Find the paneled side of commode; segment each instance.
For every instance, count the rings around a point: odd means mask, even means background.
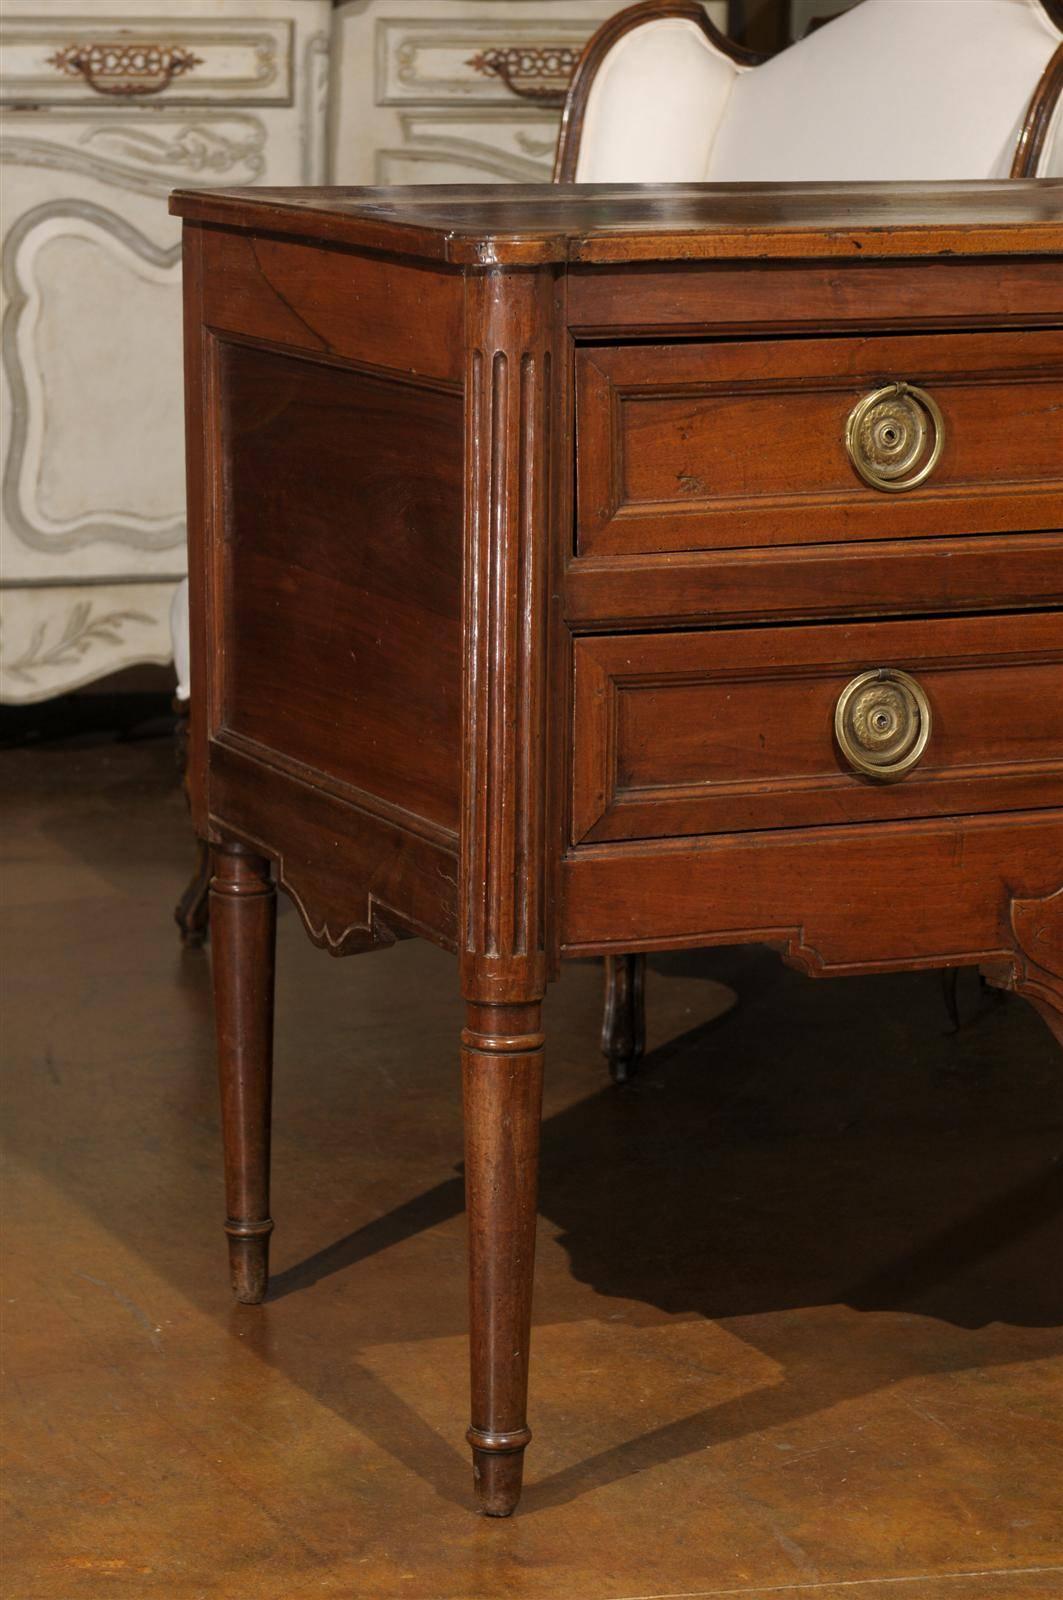
[[[223,342],[219,349],[220,418],[228,471],[223,490],[222,631],[224,650],[220,737],[240,736],[309,768],[328,787],[332,779],[456,835],[459,817],[462,398],[387,377],[327,367],[305,359]]]
[[[190,426],[205,430],[204,481],[190,486],[190,536],[201,547],[193,609],[197,822],[208,836],[238,837],[272,858],[314,938],[338,954],[409,929],[454,944],[460,787],[463,396],[460,353],[463,288],[460,274],[389,263],[359,253],[206,228],[190,245],[193,260],[203,249],[203,270],[192,300],[198,323],[190,340]]]

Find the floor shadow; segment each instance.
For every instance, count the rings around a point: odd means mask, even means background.
[[[1020,1004],[998,1018],[996,1004],[970,985],[967,1028],[953,1037],[934,975],[834,989],[860,1024],[855,1057],[843,1023],[763,953],[734,951],[684,961],[685,970],[727,979],[747,995],[740,1011],[675,1039],[646,1059],[638,1081],[620,1093],[605,1087],[544,1122],[540,1208],[570,1256],[573,1274],[600,1295],[718,1321],[787,1368],[781,1382],[647,1432],[528,1487],[524,1509],[540,1510],[713,1444],[773,1428],[908,1378],[1015,1359],[1010,1349],[978,1335],[997,1326],[1063,1329],[1063,1164],[1058,1161],[1059,1083],[1052,1042]],[[276,1276],[271,1297],[288,1296],[460,1214],[462,1181],[455,1175]],[[840,1307],[853,1315],[817,1322],[813,1345],[797,1360],[786,1336],[773,1336],[772,1313]],[[909,1328],[920,1317],[948,1326],[951,1335],[908,1339],[901,1324],[871,1352],[855,1321],[866,1313],[897,1313]],[[784,1053],[772,1037],[781,1025],[787,1037]],[[1014,1045],[1014,1056],[1000,1057],[1002,1037]]]
[[[310,1287],[325,1278],[348,1269],[384,1250],[390,1248],[462,1213],[464,1209],[464,1182],[460,1175],[443,1182],[367,1225],[357,1229],[298,1263],[271,1276],[268,1299],[273,1302]]]
[[[891,1030],[889,1003],[874,1017],[882,981],[832,986],[864,1023],[857,1061],[844,1046],[846,1017],[834,1017],[767,953],[739,950],[697,954],[663,965],[735,984],[747,997],[738,1012],[689,1030],[646,1057],[636,1082],[619,1091],[606,1086],[543,1123],[539,1207],[569,1252],[575,1276],[600,1293],[718,1319],[838,1303],[860,1310],[914,1311],[970,1329],[996,1322],[1044,1328],[1063,1327],[1063,1271],[1017,1273],[1016,1251],[1048,1228],[1063,1245],[1063,1166],[1058,1157],[1062,1075],[1054,1071],[1052,1042],[1020,1001],[1008,1006],[1015,1060],[999,1060],[1000,1028],[985,1045],[977,1033],[998,1002],[971,994],[972,1020],[957,1039],[950,1034],[933,974],[893,979],[905,1021]],[[456,1174],[273,1277],[270,1299],[283,1299],[462,1212],[463,1180]],[[776,1054],[776,988],[785,992],[786,1055]],[[882,1033],[903,1034],[894,1060]]]
[[[648,1057],[635,1081],[619,1093],[604,1084],[589,1014],[575,1022],[563,1003],[551,1022],[552,1060],[570,1102],[543,1123],[540,1211],[567,1253],[572,1275],[601,1297],[660,1313],[718,1321],[784,1368],[782,1382],[634,1437],[528,1488],[527,1505],[538,1509],[720,1440],[756,1432],[911,1376],[1017,1359],[999,1327],[1043,1333],[1038,1351],[1063,1348],[1063,1170],[1059,1158],[1063,1075],[1055,1042],[1028,1006],[984,1002],[972,977],[962,991],[967,1026],[952,1037],[936,973],[809,984],[761,949],[654,957],[656,970],[719,979],[738,990],[739,1007],[716,1023],[691,1029]],[[158,907],[142,886],[155,856],[163,753],[146,775],[145,799],[123,765],[120,797],[82,795],[84,816],[43,793],[26,799],[25,817],[43,817],[39,870],[67,874],[75,852],[111,867],[83,900],[34,900],[12,952],[22,964],[17,1006],[68,1005],[64,1022],[26,1022],[8,1142],[197,1305],[223,1320],[231,1315],[222,1298],[216,1117],[207,956],[178,962],[165,901]],[[302,1324],[279,1339],[269,1310],[236,1312],[246,1343],[449,1497],[465,1499],[465,1451],[439,1436],[357,1356],[374,1345],[460,1334],[465,1329],[458,1218],[462,1207],[450,1018],[429,967],[411,955],[372,957],[374,992],[342,979],[357,1000],[362,1055],[390,1054],[378,1089],[368,1068],[350,1073],[351,1026],[326,1018],[336,966],[292,947],[286,995],[288,1038],[303,1050],[307,1115],[278,1151],[290,1190],[314,1183],[331,1192],[371,1149],[376,1177],[358,1193],[364,1225],[343,1231],[335,1204],[313,1211],[313,1226],[328,1242],[275,1274],[270,1301],[286,1317],[308,1296]],[[329,1289],[328,1315],[342,1309],[343,1380],[322,1385],[309,1354]],[[433,1229],[440,1239],[424,1280],[408,1284],[404,1265],[384,1281],[364,1276]],[[812,1334],[797,1349],[786,1313],[802,1311]],[[166,824],[181,845],[185,821],[175,801]],[[411,1156],[404,1130],[432,1124]],[[916,1318],[934,1324],[934,1339],[912,1336]],[[158,1229],[158,1214],[181,1216],[182,1229]],[[540,1294],[536,1315],[549,1322],[559,1314]],[[859,1335],[863,1318],[876,1318],[874,1339]],[[380,1286],[405,1295],[397,1311]],[[410,977],[424,986],[411,1006]]]
[[[746,1002],[708,1031],[696,1030],[647,1060],[640,1080],[625,1094],[604,1090],[545,1123],[540,1208],[559,1228],[576,1276],[599,1292],[717,1319],[819,1305],[920,1313],[971,1330],[996,1322],[1042,1328],[1063,1327],[1063,1271],[1043,1270],[1063,1253],[1026,1259],[1024,1245],[1063,1245],[1063,1166],[1059,1159],[1063,1080],[1054,1043],[1023,1002],[1011,1002],[999,1018],[991,998],[958,1037],[950,1034],[935,974],[834,983],[827,992],[781,970],[770,983],[753,957],[751,975],[736,968],[737,951],[727,972]],[[711,952],[701,957],[701,971],[722,969]]]

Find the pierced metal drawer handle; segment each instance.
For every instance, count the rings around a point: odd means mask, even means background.
[[[932,730],[932,712],[925,692],[913,677],[897,669],[881,668],[863,672],[850,682],[839,697],[835,712],[835,731],[839,748],[856,773],[884,783],[902,779],[918,762],[926,750]]]
[[[47,59],[47,64],[68,77],[82,77],[91,89],[102,95],[130,98],[161,93],[176,78],[191,72],[204,62],[190,51],[176,44],[117,40],[119,41],[70,44]]]
[[[935,401],[926,391],[903,382],[895,382],[865,395],[852,410],[846,423],[846,445],[851,462],[860,476],[873,488],[894,492],[910,490],[925,482],[937,464],[944,446],[945,430],[942,415]]]
[[[465,63],[484,77],[497,77],[515,96],[546,106],[563,106],[568,85],[579,61],[581,51],[577,48],[561,45],[523,46],[500,46],[478,52]]]

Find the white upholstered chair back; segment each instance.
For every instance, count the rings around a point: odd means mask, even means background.
[[[585,98],[574,177],[581,182],[715,181],[727,182],[963,180],[1007,177],[1032,98],[1063,37],[1040,0],[864,0],[861,4],[762,65],[749,66],[692,16],[652,17],[622,33],[600,59]],[[1058,102],[1034,174],[1063,177],[1063,115]]]

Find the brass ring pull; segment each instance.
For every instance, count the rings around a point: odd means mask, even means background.
[[[944,446],[945,430],[942,415],[935,401],[926,391],[903,382],[894,382],[864,396],[851,411],[846,424],[846,445],[851,462],[860,476],[874,489],[896,492],[910,490],[925,482],[937,464]]]
[[[840,696],[835,711],[835,732],[839,747],[852,769],[862,776],[882,782],[897,781],[917,764],[927,747],[932,728],[932,712],[925,692],[911,676],[897,669],[881,668],[863,672],[849,683]]]

